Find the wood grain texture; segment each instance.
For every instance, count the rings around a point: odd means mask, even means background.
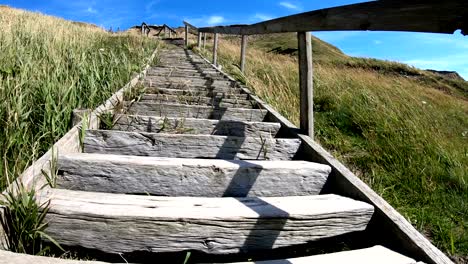
[[[365,229],[373,213],[373,208],[365,203],[334,195],[299,196],[289,197],[210,198],[190,197],[159,197],[111,194],[52,189],[43,199],[51,199],[50,209],[46,219],[49,224],[46,231],[62,245],[69,246],[82,246],[110,253],[122,253],[138,251],[165,252],[191,251],[195,250],[212,254],[223,254],[245,252],[295,245]]]
[[[145,116],[119,115],[112,130],[119,130],[131,132],[167,133],[172,134],[194,134],[217,135],[243,137],[261,137],[266,138],[275,137],[280,128],[280,123],[258,122],[247,122],[235,121],[215,120],[205,119],[183,118],[168,118]]]
[[[266,21],[251,25],[239,25],[198,28],[200,32],[241,35],[268,34],[274,33],[289,32],[328,31],[343,30],[389,31],[431,32],[434,33],[444,33],[451,34],[460,28],[464,34],[468,34],[468,2],[456,0],[447,0],[442,2],[438,1],[375,1],[316,10]]]
[[[256,102],[249,100],[238,99],[232,98],[234,99],[219,97],[210,97],[185,95],[177,95],[155,94],[146,94],[142,95],[140,100],[141,102],[158,103],[174,103],[190,105],[211,106],[229,108],[227,107],[236,108],[256,108]]]
[[[356,250],[339,252],[335,253],[296,258],[277,260],[273,260],[250,262],[244,262],[230,263],[233,264],[345,264],[343,263],[350,264],[416,264],[416,261],[386,248],[381,246],[376,246],[369,248]]]
[[[136,102],[128,106],[129,106],[127,113],[133,115],[157,116],[162,117],[189,118],[215,119],[218,120],[244,121],[255,122],[259,122],[263,121],[268,111],[261,109],[228,108],[217,108],[210,106],[199,106],[193,105],[173,104],[167,103],[163,104],[140,102]]]
[[[268,110],[270,121],[281,123],[292,136],[297,136],[302,140],[303,144],[304,157],[315,162],[319,162],[331,166],[332,173],[328,181],[333,192],[367,202],[375,206],[375,210],[374,218],[371,225],[375,227],[374,231],[381,234],[381,241],[394,241],[400,250],[405,251],[405,254],[429,264],[454,264],[451,260],[420,233],[399,213],[381,197],[353,173],[342,163],[336,159],[331,154],[312,139],[310,137],[300,134],[298,128],[274,109],[252,93],[247,87],[240,87],[243,92],[249,94],[249,98],[258,102],[262,108]],[[227,79],[234,80],[231,76],[218,69],[217,70],[224,74]],[[209,62],[205,57],[204,61]],[[386,230],[384,235],[382,230]]]
[[[169,83],[189,85],[204,86],[216,86],[228,88],[229,87],[233,87],[233,82],[224,80],[221,76],[217,78],[211,77],[185,76],[186,77],[158,76],[149,76],[145,78],[145,82],[151,84],[151,83],[158,84],[162,84]]]
[[[173,95],[179,96],[181,95],[190,96],[194,96],[213,97],[230,99],[245,100],[249,98],[249,94],[244,94],[219,91],[211,89],[180,89],[158,88],[145,88],[146,95],[156,94]]]
[[[318,195],[322,189],[331,170],[328,166],[310,162],[298,161],[247,161],[162,158],[94,154],[75,154],[71,155],[61,155],[58,160],[59,174],[57,184],[58,188],[86,191],[131,194],[148,194],[158,196],[199,196],[208,197],[285,196]]]
[[[7,251],[0,250],[0,263],[3,264],[104,264],[108,262],[88,261],[83,261],[73,260],[61,259],[49,257],[35,256],[23,254],[15,253]]]
[[[312,42],[310,33],[306,32],[297,32],[298,42],[298,55],[299,77],[300,99],[300,127],[304,134],[309,135],[312,139],[314,136],[314,127],[313,104],[313,74],[312,51]]]
[[[84,141],[84,153],[114,154],[144,156],[183,158],[207,158],[230,159],[253,160],[291,160],[296,153],[300,145],[300,141],[296,139],[285,139],[241,137],[216,136],[208,135],[181,135],[134,132],[108,131],[101,130],[87,130]]]

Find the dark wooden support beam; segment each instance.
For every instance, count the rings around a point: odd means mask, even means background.
[[[206,37],[207,33],[202,33],[203,35],[203,49],[205,49],[206,45]]]
[[[242,35],[241,46],[241,50],[240,65],[240,69],[244,74],[245,68],[246,50],[247,46],[247,37],[246,35]]]
[[[188,48],[188,35],[189,27],[186,23],[185,25],[185,48]]]
[[[307,32],[297,32],[298,42],[298,52],[300,91],[300,127],[303,133],[304,133],[312,138],[314,137],[314,128],[313,105],[313,76],[312,53],[311,34]]]
[[[241,35],[263,34],[287,32],[325,31],[346,30],[392,31],[424,32],[433,33],[444,33],[451,34],[460,28],[463,34],[468,34],[468,1],[462,0],[429,1],[415,0],[381,0],[316,10],[279,18],[250,25],[237,25],[199,28],[201,32]]]
[[[213,63],[217,68],[217,57],[218,41],[218,33],[215,33],[214,36],[213,53]]]

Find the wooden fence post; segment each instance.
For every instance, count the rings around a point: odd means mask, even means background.
[[[311,34],[307,32],[297,32],[298,40],[299,73],[300,89],[300,127],[302,131],[313,139],[314,135],[313,101],[313,75],[312,52]]]
[[[203,34],[203,49],[205,49],[206,45],[206,37],[207,33],[205,31]]]
[[[240,65],[240,69],[243,74],[245,70],[246,48],[247,48],[247,37],[246,35],[242,35],[241,46],[241,52]]]
[[[199,50],[201,47],[201,43],[202,45],[201,41],[202,43],[202,33],[200,32],[198,32],[198,38],[197,45]]]
[[[188,25],[185,25],[185,48],[188,48],[188,32],[189,28],[188,30]]]
[[[218,33],[214,33],[214,37],[213,52],[213,63],[216,67],[217,65],[217,57],[218,41]]]

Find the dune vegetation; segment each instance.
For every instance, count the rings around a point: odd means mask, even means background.
[[[468,261],[468,86],[468,82],[447,78],[398,63],[371,59],[348,57],[337,48],[313,37],[314,78],[315,139],[344,163],[400,212],[438,247],[459,262]],[[236,36],[220,39],[218,59],[224,70],[244,82],[258,95],[295,124],[299,124],[299,103],[298,70],[296,54],[297,40],[295,34],[278,34],[274,35],[250,37],[245,75],[239,71],[240,40]],[[211,45],[200,52],[210,59]]]
[[[93,25],[68,21],[58,18],[1,6],[0,11],[0,77],[0,189],[4,189],[7,179],[11,180],[17,176],[33,161],[42,155],[56,141],[70,129],[72,110],[76,108],[94,108],[129,81],[132,75],[141,70],[147,59],[156,48],[158,43],[147,38],[125,34],[113,34]]]

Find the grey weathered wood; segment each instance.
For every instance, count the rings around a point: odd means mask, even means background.
[[[202,43],[201,44],[202,41],[202,33],[198,33],[197,44],[197,46],[200,50]]]
[[[214,35],[213,52],[213,65],[217,66],[217,58],[218,42],[218,35],[216,32]]]
[[[43,196],[42,201],[50,197],[51,201],[50,209],[46,217],[48,224],[46,232],[64,246],[81,246],[109,253],[123,253],[139,251],[162,252],[199,251],[214,254],[222,254],[246,252],[296,245],[365,229],[373,213],[373,208],[365,203],[334,195],[325,195],[282,197],[214,198],[188,197],[156,197],[136,195],[111,194],[50,189],[48,194]]]
[[[162,84],[178,86],[206,86],[213,87],[217,86],[222,87],[229,87],[234,88],[234,83],[230,81],[222,80],[214,80],[211,78],[199,78],[177,77],[173,77],[153,76],[149,76],[145,78],[145,84],[149,84],[150,87],[153,84],[158,84],[162,85]]]
[[[246,35],[242,35],[241,40],[241,49],[240,64],[240,68],[241,72],[245,72],[245,61],[246,57],[247,41],[247,37]]]
[[[223,120],[242,121],[259,122],[263,121],[267,113],[267,110],[257,109],[235,108],[218,108],[210,106],[182,105],[184,104],[171,104],[167,103],[163,104],[140,102],[136,102],[131,105],[127,112],[127,114],[165,117],[188,118],[197,118],[210,119]]]
[[[286,196],[319,195],[331,170],[329,166],[303,161],[247,161],[163,158],[91,154],[76,154],[72,155],[61,155],[58,160],[59,174],[56,187],[65,189],[100,192],[131,194],[148,194],[158,196],[196,196],[207,197]]]
[[[162,103],[175,103],[193,105],[203,105],[210,106],[221,107],[228,108],[226,107],[239,108],[256,108],[256,102],[248,100],[238,99],[231,99],[219,97],[205,97],[201,96],[179,95],[153,94],[146,94],[142,95],[140,100],[141,102]]]
[[[104,264],[108,262],[88,261],[82,261],[56,258],[39,256],[35,256],[10,252],[8,251],[0,250],[0,263],[5,264]]]
[[[305,257],[285,259],[271,260],[251,262],[244,262],[230,263],[233,264],[304,264],[342,264],[340,263],[352,264],[416,264],[416,261],[384,247],[380,246],[375,246],[370,248],[355,250],[319,255]]]
[[[247,100],[250,96],[247,94],[233,93],[210,89],[178,89],[158,88],[152,87],[145,90],[148,95],[154,94],[175,95],[196,96],[213,97],[230,99]]]
[[[84,118],[89,118],[93,110],[91,109],[74,109],[72,113],[72,127],[73,127],[79,124],[83,119]]]
[[[468,34],[468,25],[467,21],[468,13],[468,2],[457,0],[447,0],[445,1],[375,1],[335,7],[317,10],[279,18],[250,25],[221,26],[215,27],[199,28],[200,32],[241,35],[249,35],[288,32],[327,31],[344,30],[396,31],[443,33],[451,34],[460,28],[464,34]]]
[[[112,129],[133,132],[167,133],[180,134],[195,134],[218,135],[244,137],[275,137],[280,128],[279,123],[259,122],[248,122],[232,121],[186,118],[170,118],[143,116],[120,115],[117,119],[115,124]]]
[[[203,49],[207,48],[206,47],[206,34],[208,33],[202,33],[203,35]]]
[[[188,34],[189,32],[188,25],[185,25],[185,48],[188,48]]]
[[[211,158],[226,159],[259,160],[291,160],[296,154],[300,145],[300,141],[296,139],[286,139],[241,137],[202,135],[168,134],[137,132],[108,131],[100,130],[87,130],[85,135],[83,152],[88,153],[114,154],[144,156],[182,158]]]
[[[300,100],[300,125],[301,129],[304,133],[314,139],[314,127],[313,104],[313,74],[311,34],[306,32],[297,32],[298,40],[298,52],[299,74]]]

